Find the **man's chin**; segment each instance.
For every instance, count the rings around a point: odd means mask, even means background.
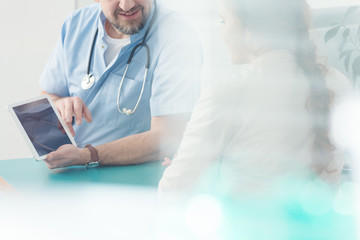
[[[118,27],[117,30],[124,34],[128,35],[132,35],[137,33],[144,27],[142,26],[137,25],[133,26],[126,26]]]
[[[113,26],[114,27],[120,32],[127,35],[132,35],[138,33],[144,26],[144,24],[140,21],[136,20],[138,21],[129,21],[125,24],[116,25],[112,24]]]

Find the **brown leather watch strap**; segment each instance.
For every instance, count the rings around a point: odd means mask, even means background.
[[[96,148],[94,148],[91,144],[87,144],[86,146],[85,144],[85,148],[88,148],[90,150],[91,154],[91,161],[89,162],[97,163],[95,162],[100,162]]]

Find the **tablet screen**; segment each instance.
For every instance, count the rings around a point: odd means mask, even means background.
[[[33,145],[39,156],[42,156],[54,151],[64,144],[72,144],[71,140],[66,133],[58,119],[56,114],[47,98],[43,98],[32,102],[20,105],[13,107],[13,109],[28,137]]]

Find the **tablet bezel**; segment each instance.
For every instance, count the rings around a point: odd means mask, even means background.
[[[14,120],[17,127],[20,131],[20,132],[33,155],[36,160],[43,160],[47,158],[47,154],[39,156],[37,151],[26,132],[24,128],[14,110],[14,106],[15,107],[26,104],[44,99],[47,99],[56,115],[66,134],[74,146],[78,146],[77,145],[67,126],[64,122],[60,115],[51,99],[48,95],[43,95],[36,97],[18,102],[11,104],[10,104],[6,107],[8,111]]]

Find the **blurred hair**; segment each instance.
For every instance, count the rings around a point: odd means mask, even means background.
[[[310,85],[310,96],[305,104],[309,113],[312,117],[313,123],[313,130],[315,138],[313,145],[313,157],[312,161],[314,171],[319,174],[325,170],[327,172],[327,166],[332,162],[334,158],[333,154],[334,148],[329,139],[328,133],[329,125],[329,111],[333,97],[333,93],[326,87],[325,76],[327,68],[317,62],[316,47],[312,42],[309,35],[310,21],[310,10],[305,0],[224,0],[229,9],[235,13],[239,18],[244,28],[258,37],[271,49],[288,49],[294,52],[297,58],[297,62],[309,79]]]

